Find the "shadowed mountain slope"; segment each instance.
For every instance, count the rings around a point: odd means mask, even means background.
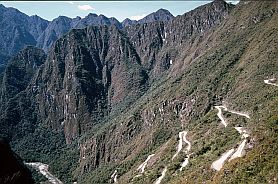
[[[20,184],[24,183],[29,184],[33,184],[34,182],[31,173],[23,163],[21,159],[16,155],[13,153],[9,145],[4,139],[0,138],[0,151],[1,149],[0,156],[1,165],[0,170],[0,182],[3,184]]]

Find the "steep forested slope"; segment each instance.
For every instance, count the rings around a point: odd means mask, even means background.
[[[252,2],[248,3],[242,2],[220,26],[204,34],[201,40],[196,38],[190,49],[196,48],[201,50],[197,56],[186,56],[173,60],[173,64],[170,68],[169,78],[155,84],[123,115],[118,116],[113,124],[91,138],[85,138],[85,143],[80,146],[80,158],[81,172],[93,171],[86,181],[104,182],[109,180],[108,171],[111,175],[117,170],[118,182],[123,183],[153,183],[167,167],[166,175],[162,182],[183,183],[199,183],[212,181],[216,183],[245,182],[249,179],[251,183],[261,183],[274,182],[275,178],[277,154],[275,150],[275,142],[277,122],[277,90],[275,86],[264,83],[264,79],[277,77],[277,43],[275,33],[277,29],[277,2]],[[224,164],[224,169],[219,172],[214,171],[211,167],[212,163],[228,150],[233,148],[236,150],[243,141],[240,134],[234,127],[244,127],[250,135],[246,140],[244,148],[247,155],[241,159],[235,159]],[[188,155],[186,143],[178,156],[172,160],[179,138],[178,133],[187,130],[187,138],[191,143],[191,148]],[[215,105],[226,105],[230,111],[224,112],[224,116],[228,123],[226,129],[220,122]],[[141,175],[137,169],[151,154],[155,154],[148,162],[146,171]],[[180,173],[181,165],[190,154],[189,163]],[[232,112],[248,113],[250,119]],[[110,163],[95,170],[94,168],[105,163]],[[260,167],[254,167],[255,162]],[[269,162],[265,160],[273,160]]]
[[[219,0],[208,4],[165,22],[152,22],[140,25],[130,25],[121,30],[116,26],[91,26],[84,29],[72,30],[57,41],[50,50],[46,59],[41,49],[27,48],[11,60],[4,73],[3,81],[1,91],[3,113],[1,117],[1,134],[12,139],[12,145],[21,156],[28,161],[39,161],[50,165],[50,170],[62,181],[69,183],[76,181],[80,183],[221,183],[274,183],[277,170],[277,110],[278,96],[276,82],[278,68],[277,51],[277,2],[240,2],[236,7]],[[20,69],[28,78],[19,77],[14,73],[14,69]],[[226,155],[225,162],[221,162]],[[37,67],[32,67],[35,62]]]

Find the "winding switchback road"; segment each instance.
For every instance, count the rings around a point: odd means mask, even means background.
[[[183,142],[187,144],[186,153],[187,153],[186,157],[187,156],[181,165],[180,171],[182,171],[182,170],[189,162],[190,155],[189,153],[191,149],[191,143],[187,140],[186,135],[187,135],[187,131],[181,131],[183,132],[179,132],[179,142],[178,144],[176,153],[173,155],[172,160],[174,160],[174,159],[179,153],[182,150],[183,146]]]
[[[224,118],[222,111],[222,109],[225,111],[235,114],[246,117],[246,118],[250,119],[250,116],[248,114],[244,113],[231,110],[228,110],[226,106],[215,106],[215,107],[218,111],[217,115],[221,121],[221,122],[226,128],[227,124],[227,123]]]
[[[278,84],[272,83],[277,80],[275,78],[271,78],[273,79],[264,80],[264,83],[278,87]]]
[[[162,172],[161,176],[156,180],[154,184],[160,184],[162,180],[165,176],[167,171],[167,167],[165,167]]]
[[[215,107],[218,111],[217,115],[221,121],[221,122],[226,128],[227,124],[223,116],[222,109],[221,109],[222,107],[225,111],[226,110],[228,109],[224,106],[215,106]]]
[[[111,174],[111,178],[115,184],[116,182],[117,184],[117,178],[118,174],[117,176],[117,171],[116,169],[112,175]]]
[[[247,140],[247,139],[249,136],[249,135],[246,130],[242,127],[234,127],[239,133],[241,135],[241,139],[244,139],[235,151],[234,149],[231,149],[226,152],[217,160],[213,162],[211,168],[212,168],[218,171],[222,168],[226,160],[230,157],[229,161],[230,161],[236,158],[241,157],[244,155],[244,148],[246,144]],[[225,127],[227,126],[227,122],[225,120],[223,116],[222,109],[231,113],[246,117],[246,118],[250,119],[250,117],[248,114],[234,111],[226,109],[228,108],[224,106],[215,106],[216,109],[218,109],[218,111],[217,115],[221,121],[221,122]]]
[[[187,143],[188,145],[186,149],[187,149],[187,152],[189,152],[191,148],[191,143],[186,139],[187,131],[181,131],[183,132],[179,132],[179,141],[176,153],[173,155],[172,160],[177,156],[182,149],[183,147],[183,142]]]
[[[145,161],[137,168],[138,172],[140,169],[142,174],[143,174],[145,170],[145,166],[146,167],[148,162],[151,158],[152,157],[156,154],[152,154],[150,155],[149,155]]]

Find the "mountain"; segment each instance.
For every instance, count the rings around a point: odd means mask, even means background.
[[[165,22],[169,21],[175,17],[167,10],[165,9],[160,9],[155,12],[150,14],[143,18],[138,21],[139,24],[150,23],[150,22],[161,21]]]
[[[3,54],[10,56],[16,53],[24,47],[24,46],[29,45],[35,45],[36,41],[32,35],[29,31],[29,27],[27,26],[29,17],[26,15],[13,8],[6,8],[2,5],[0,5],[0,27],[1,25],[0,34],[0,53]]]
[[[121,31],[115,27],[91,27],[84,29],[73,30],[56,42],[55,46],[51,49],[47,60],[28,89],[38,100],[40,118],[46,121],[45,123],[58,128],[64,127],[65,135],[68,143],[75,137],[89,129],[91,125],[98,124],[109,111],[116,111],[116,106],[121,106],[125,107],[138,98],[145,88],[148,77],[141,64],[140,59],[129,41]],[[38,90],[33,93],[31,86],[37,86]]]
[[[39,49],[30,46],[22,50],[18,55],[11,59],[6,67],[3,78],[2,85],[1,103],[6,103],[9,99],[13,97],[20,92],[26,89],[27,85],[29,84],[31,79],[39,67],[43,62],[46,56],[45,56],[44,52]]]
[[[34,47],[30,46],[27,47],[9,61],[4,72],[1,88],[0,101],[2,105],[0,107],[2,114],[1,113],[2,122],[1,126],[6,127],[3,128],[1,133],[5,137],[11,137],[15,136],[19,137],[25,133],[31,130],[34,125],[30,120],[28,123],[28,118],[26,117],[22,120],[24,123],[20,125],[17,124],[17,120],[21,118],[26,111],[26,115],[30,115],[28,104],[25,96],[19,96],[28,86],[39,67],[43,64],[46,57],[45,53],[41,50]],[[18,99],[21,99],[21,104],[16,104]]]
[[[72,18],[61,16],[51,21],[45,20],[36,15],[32,16],[28,16],[14,8],[7,8],[0,4],[0,16],[1,17],[0,26],[2,27],[0,30],[1,34],[0,39],[0,53],[9,56],[11,56],[17,53],[26,46],[30,45],[34,45],[46,51],[50,50],[49,49],[55,41],[70,30],[73,29],[81,29],[91,25],[109,25],[107,26],[114,25],[119,28],[123,27],[125,23],[120,23],[117,19],[113,17],[109,18],[103,15],[98,15],[91,13],[84,18],[77,17],[72,19]],[[174,17],[171,13],[163,9],[161,9],[156,12],[151,14],[140,20],[136,23],[142,24],[143,23],[155,21],[165,21],[169,20]]]
[[[4,71],[9,59],[16,54],[25,47],[29,45],[36,45],[37,39],[42,32],[46,27],[49,22],[37,16],[32,16],[30,17],[14,8],[7,8],[0,4],[0,62],[0,79],[2,80],[3,75],[3,71]]]
[[[154,22],[158,21],[167,22],[173,19],[174,17],[168,10],[164,9],[160,9],[155,12],[152,13],[137,21],[135,20],[126,19],[122,22],[122,26],[124,27],[136,24],[141,24]]]
[[[143,28],[134,27],[133,30],[121,30],[116,27],[92,27],[85,29],[79,29],[70,31],[67,35],[58,40],[49,52],[48,57],[42,68],[37,72],[33,72],[34,77],[26,90],[27,94],[31,95],[29,101],[34,104],[38,104],[36,118],[55,129],[63,128],[67,142],[70,143],[76,137],[84,133],[89,129],[100,122],[104,121],[107,116],[111,116],[124,110],[135,102],[139,97],[143,95],[153,81],[170,68],[170,56],[165,47],[161,36],[165,34],[164,22],[155,22],[148,25],[135,25]],[[223,7],[218,13],[211,16],[211,21],[218,23],[223,17],[218,15],[226,15],[230,8],[224,3],[212,3],[206,6]],[[5,96],[11,95],[8,99],[18,94],[21,90],[13,90],[15,93],[9,93],[7,89],[5,80],[13,77],[6,77],[9,73],[8,67],[5,72],[2,89],[2,103],[6,104]],[[65,17],[59,17],[55,25],[59,26],[66,22]],[[210,25],[206,27],[199,27],[199,29],[208,30],[214,25]],[[141,35],[140,41],[135,39],[132,35]],[[206,12],[208,14],[215,11],[213,8]],[[201,18],[199,17],[191,17],[193,21]],[[143,45],[135,45],[136,41],[139,44],[141,39]],[[203,8],[195,10],[203,13]],[[28,86],[25,85],[19,89],[24,89]],[[20,60],[17,55],[14,60]],[[24,79],[19,74],[20,80]],[[147,52],[142,48],[148,48]],[[31,59],[25,58],[26,62]],[[41,53],[38,58],[43,57]],[[145,53],[149,53],[146,58]],[[182,40],[179,36],[177,39]],[[14,82],[12,82],[14,88]]]
[[[28,184],[33,184],[34,182],[31,173],[23,163],[21,159],[16,155],[13,153],[9,145],[5,140],[1,138],[0,141],[0,151],[1,149],[0,156],[1,165],[0,170],[0,182],[3,184],[12,184],[10,183],[17,184],[25,183]]]
[[[49,49],[55,41],[70,30],[73,29],[81,29],[86,27],[90,25],[114,25],[120,28],[121,26],[117,19],[113,18],[108,18],[103,15],[98,15],[90,13],[86,17],[82,19],[79,17],[73,19],[63,16],[61,16],[55,19],[51,22],[49,23],[47,27],[38,39],[38,41],[37,46],[44,49],[46,51],[50,50]]]
[[[75,25],[74,28],[84,28],[91,25],[97,25],[95,26],[106,25],[114,25],[119,28],[121,28],[121,24],[120,23],[117,19],[113,17],[111,18],[107,18],[107,17],[103,15],[99,15],[91,13],[90,12],[87,16],[79,21],[78,24]]]
[[[91,25],[99,26],[101,25],[105,25],[109,26],[114,25],[118,28],[121,29],[129,25],[136,24],[142,24],[150,22],[161,21],[168,21],[170,20],[174,17],[168,10],[162,9],[159,10],[153,13],[138,21],[130,20],[131,19],[126,19],[121,23],[115,18],[114,17],[108,18],[106,16],[102,15],[98,15],[93,13],[89,13],[86,17],[82,19],[83,18],[78,17],[74,19],[71,19],[67,17],[57,17],[59,18],[53,20],[45,30],[42,34],[41,39],[40,37],[37,46],[44,49],[46,52],[51,47],[54,42],[64,34],[70,30],[73,29],[81,29]]]
[[[123,29],[114,25],[89,26],[83,29],[72,29],[55,42],[46,55],[39,49],[28,47],[10,59],[4,73],[1,89],[1,101],[0,134],[11,139],[11,147],[27,162],[40,162],[49,165],[51,172],[65,183],[241,183],[275,183],[276,178],[277,142],[277,74],[278,68],[277,59],[277,3],[273,1],[265,2],[256,1],[250,2],[241,1],[236,7],[221,0],[216,0],[168,21],[157,21],[127,26]],[[53,29],[66,22],[67,18],[61,17]],[[76,26],[81,19],[77,17],[73,20]]]
[[[28,17],[28,24],[27,26],[29,31],[36,41],[38,42],[38,39],[42,33],[47,27],[49,23],[49,21],[45,20],[40,17],[36,15]]]
[[[46,28],[40,35],[38,38],[36,45],[37,47],[42,48],[45,50],[48,50],[52,45],[54,41],[55,41],[63,35],[70,30],[71,26],[72,19],[64,16],[59,16],[59,17],[51,21]]]
[[[175,18],[167,22],[153,22],[146,24],[139,24],[126,28],[127,34],[137,51],[144,65],[150,72],[150,77],[154,80],[166,71],[175,66],[171,67],[172,64],[186,53],[190,53],[196,57],[198,54],[196,49],[192,48],[192,44],[203,37],[205,33],[225,19],[232,9],[233,5],[228,4],[223,1],[216,1],[197,8],[196,9]],[[184,52],[180,52],[180,50],[185,50]],[[184,63],[182,62],[177,62],[178,63]]]
[[[126,27],[132,25],[137,24],[137,21],[136,20],[132,20],[128,18],[127,18],[123,20],[122,25],[124,27]]]

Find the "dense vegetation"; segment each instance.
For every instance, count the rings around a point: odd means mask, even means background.
[[[91,27],[81,30],[73,30],[57,41],[45,62],[35,73],[23,64],[19,70],[33,75],[33,79],[23,80],[23,89],[9,93],[8,87],[14,89],[22,82],[18,77],[10,83],[4,78],[1,102],[4,112],[1,116],[1,134],[10,138],[12,147],[26,162],[38,161],[50,165],[50,171],[65,183],[108,183],[114,180],[110,177],[116,169],[119,183],[152,183],[161,175],[161,171],[167,166],[167,171],[163,183],[275,183],[277,170],[277,128],[278,120],[277,111],[278,95],[276,86],[265,84],[263,80],[278,76],[277,25],[278,19],[276,2],[241,2],[234,8],[220,2],[208,5],[177,18],[168,24],[160,23],[151,23],[120,30],[115,27]],[[218,173],[211,168],[211,164],[229,149],[237,147],[241,140],[239,133],[234,129],[235,125],[245,127],[250,133],[245,150],[245,156],[225,163],[223,168]],[[188,153],[183,149],[176,158],[172,159],[178,145],[178,132],[188,131],[187,138],[191,143],[189,164],[180,172],[180,165]],[[221,124],[214,106],[222,104],[233,110],[250,114],[250,119],[227,112],[222,113],[229,124],[226,128]],[[142,175],[135,177],[140,172],[136,169],[151,154],[155,154]],[[164,28],[169,30],[169,24],[176,33],[175,38],[169,36],[168,43],[162,40]],[[41,175],[34,174],[36,182],[45,181]],[[221,24],[209,27],[204,23],[221,22]],[[222,10],[222,14],[215,14],[215,6]],[[180,19],[189,21],[190,25],[181,23]],[[191,23],[196,23],[196,30],[190,27]],[[138,46],[138,39],[146,41]],[[16,67],[23,63],[15,62]],[[5,75],[13,73],[6,70]],[[198,20],[204,24],[198,26]],[[144,35],[145,30],[151,31]],[[176,43],[179,37],[180,45]]]

